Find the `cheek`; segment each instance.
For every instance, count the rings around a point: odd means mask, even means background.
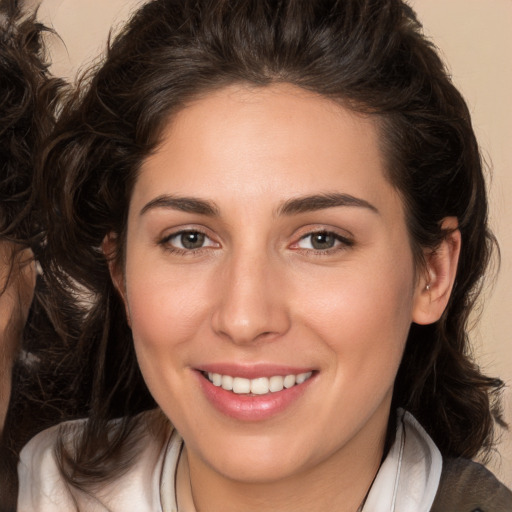
[[[149,279],[142,283],[132,280],[127,290],[128,309],[134,338],[137,342],[159,349],[176,342],[173,340],[185,340],[192,335],[197,324],[197,317],[200,312],[200,303],[198,293],[193,289],[180,287],[172,280],[154,282]]]
[[[179,279],[166,277],[158,272],[140,272],[140,266],[135,273],[127,266],[126,278],[127,286],[126,293],[134,346],[139,366],[148,388],[155,399],[169,417],[181,417],[179,396],[186,396],[187,390],[182,388],[182,380],[184,369],[183,359],[188,343],[193,337],[199,323],[197,303],[194,299],[194,288],[185,290],[183,286],[179,286]],[[169,403],[174,405],[169,408]]]
[[[164,351],[188,341],[194,336],[206,317],[205,311],[210,297],[215,296],[210,290],[210,280],[203,270],[192,267],[181,269],[166,264],[164,259],[156,258],[152,260],[144,256],[138,257],[137,251],[132,251],[126,263],[125,274],[127,308],[136,348],[157,352]]]
[[[405,257],[401,263],[392,258],[387,261],[383,258],[374,265],[366,264],[356,269],[352,267],[346,272],[341,271],[334,276],[311,276],[306,280],[302,280],[302,292],[296,291],[295,294],[304,297],[299,306],[308,328],[319,335],[329,347],[339,366],[345,366],[345,371],[358,375],[366,375],[389,371],[395,372],[401,359],[412,318],[414,272],[411,260]]]

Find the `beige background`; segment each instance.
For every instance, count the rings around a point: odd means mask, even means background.
[[[483,315],[479,327],[474,331],[475,349],[480,363],[490,375],[498,375],[512,387],[512,197],[512,100],[512,0],[410,0],[424,26],[425,32],[440,49],[457,85],[466,97],[472,112],[474,125],[486,160],[492,172],[490,184],[492,225],[501,245],[502,263],[500,272],[493,290],[489,290]],[[54,73],[73,80],[79,67],[94,61],[104,48],[110,26],[119,26],[132,10],[145,0],[42,0],[39,13],[42,20],[55,28],[62,40],[51,38],[50,45]],[[512,433],[505,433],[491,466],[502,480],[512,487]],[[512,391],[508,388],[503,399],[508,419],[512,426]]]
[[[510,142],[512,137],[512,0],[413,0],[411,2],[423,23],[425,31],[441,49],[456,84],[461,90],[469,104],[475,129],[485,158],[492,174],[490,185],[491,209],[490,214],[491,224],[500,244],[502,256],[501,268],[494,288],[488,291],[485,306],[479,327],[474,333],[475,349],[481,366],[490,374],[500,376],[509,386],[504,395],[505,413],[512,430],[512,342],[512,146]],[[508,486],[512,488],[512,432],[505,433],[496,457],[491,465],[496,473]]]

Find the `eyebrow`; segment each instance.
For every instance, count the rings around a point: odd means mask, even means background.
[[[178,197],[170,195],[161,195],[147,203],[141,210],[139,215],[143,215],[149,211],[160,208],[177,210],[189,213],[194,213],[214,217],[219,216],[219,208],[212,202],[190,197]]]
[[[282,215],[286,216],[314,211],[336,207],[358,207],[365,208],[375,213],[379,214],[378,209],[367,201],[347,194],[335,193],[326,193],[300,197],[290,199],[281,204],[277,210],[277,215]],[[140,210],[140,215],[143,215],[149,211],[160,208],[177,210],[189,213],[194,213],[212,217],[216,217],[220,216],[220,211],[216,204],[210,201],[189,197],[178,197],[170,195],[161,195],[149,202]]]
[[[278,215],[290,215],[314,211],[336,207],[359,207],[367,209],[375,213],[379,214],[378,209],[370,203],[364,200],[347,194],[335,193],[326,193],[289,199],[280,206],[277,211]]]

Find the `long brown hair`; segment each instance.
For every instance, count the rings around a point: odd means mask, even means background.
[[[21,2],[14,0],[0,0],[0,243],[8,248],[7,261],[0,260],[1,269],[0,296],[11,284],[20,291],[25,265],[34,265],[30,251],[37,256],[43,240],[42,216],[38,211],[38,200],[34,193],[33,181],[39,155],[47,137],[53,128],[59,95],[64,88],[63,82],[52,77],[48,70],[42,36],[47,29],[36,21],[34,14],[23,13]],[[33,361],[38,359],[36,345],[41,342],[38,330],[42,328],[50,334],[44,340],[54,343],[58,340],[44,306],[45,302],[38,287],[35,301],[31,308],[29,326],[23,335],[26,312],[25,298],[17,304],[9,322],[8,341],[0,339],[0,362],[4,363],[0,370],[12,379],[12,394],[4,428],[0,430],[0,511],[15,510],[17,455],[22,444],[45,424],[42,412],[40,396],[30,391],[30,401],[25,402],[19,395],[22,390],[35,389],[37,381],[37,364],[29,365],[21,356],[23,348],[32,353]],[[32,281],[22,286],[32,288]],[[2,319],[7,312],[0,311]],[[32,291],[22,291],[31,296]]]
[[[442,319],[431,326],[412,325],[395,386],[393,404],[408,409],[419,419],[445,456],[472,456],[492,445],[494,418],[498,418],[496,395],[502,381],[484,376],[469,355],[468,318],[479,293],[495,241],[488,228],[486,189],[479,152],[466,103],[451,81],[434,47],[424,36],[412,8],[400,0],[155,0],[141,8],[111,45],[104,63],[65,109],[48,152],[40,185],[47,214],[48,274],[67,297],[74,286],[89,293],[91,306],[81,325],[75,353],[82,370],[72,385],[79,389],[88,386],[89,419],[76,454],[61,450],[61,460],[75,486],[111,476],[122,467],[124,445],[137,413],[154,405],[140,374],[122,304],[110,280],[107,262],[99,247],[107,233],[116,233],[121,241],[118,258],[121,263],[129,202],[141,163],[158,145],[164,125],[189,99],[235,82],[262,87],[284,81],[333,99],[376,118],[380,128],[382,150],[386,156],[388,176],[403,198],[411,244],[419,266],[424,249],[434,249],[447,234],[440,228],[443,217],[457,216],[462,237],[462,251],[453,293]],[[123,415],[123,421],[107,427],[108,419]]]

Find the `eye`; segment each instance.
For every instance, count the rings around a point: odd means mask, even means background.
[[[216,247],[219,245],[213,241],[203,232],[195,230],[185,230],[171,235],[162,240],[161,243],[174,249],[189,251],[197,250],[206,247]]]
[[[319,251],[328,251],[340,247],[353,245],[352,241],[335,233],[327,231],[320,231],[318,232],[310,233],[304,236],[297,242],[296,247],[300,249]]]

